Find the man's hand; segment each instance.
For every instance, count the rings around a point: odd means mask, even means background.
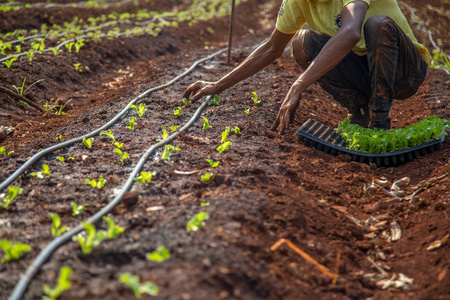
[[[203,96],[210,95],[219,94],[223,91],[219,89],[217,83],[213,82],[198,81],[190,86],[186,90],[183,95],[183,98],[189,99],[192,95],[191,101],[195,101],[202,97]]]
[[[271,129],[273,131],[279,127],[278,133],[282,135],[284,132],[294,120],[296,111],[300,103],[301,98],[302,94],[301,92],[294,92],[292,88],[291,89],[286,96],[281,106],[276,119]]]

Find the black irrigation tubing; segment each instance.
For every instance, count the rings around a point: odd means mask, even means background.
[[[200,106],[192,117],[182,128],[171,135],[166,139],[155,144],[148,149],[141,158],[129,176],[126,182],[117,196],[102,209],[85,221],[90,224],[96,224],[101,218],[107,214],[115,207],[119,204],[125,192],[129,190],[133,183],[135,177],[142,168],[144,164],[151,154],[157,149],[164,146],[177,138],[181,133],[189,128],[197,119],[200,115],[212,96],[207,96],[205,101]],[[84,225],[82,223],[69,231],[51,241],[39,254],[28,268],[14,289],[9,299],[12,300],[21,299],[27,288],[30,282],[41,266],[43,264],[48,260],[52,253],[58,249],[58,248],[71,240],[73,236],[84,230]]]
[[[79,137],[61,143],[47,148],[39,152],[34,155],[24,164],[0,184],[0,192],[7,187],[17,178],[26,171],[29,167],[35,163],[40,159],[46,155],[60,149],[70,146],[75,143],[80,142],[85,138],[89,138],[98,135],[102,131],[107,129],[115,124],[122,116],[128,112],[129,107],[135,103],[140,99],[148,94],[166,87],[171,85],[192,71],[198,65],[203,62],[209,60],[225,51],[227,49],[225,48],[214,53],[208,56],[196,61],[185,71],[166,83],[152,88],[147,90],[129,102],[125,108],[107,123],[95,130],[89,133]]]

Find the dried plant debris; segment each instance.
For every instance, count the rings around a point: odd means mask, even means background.
[[[434,250],[439,248],[446,243],[450,235],[448,233],[443,239],[439,240],[437,240],[431,243],[427,248],[428,251]]]
[[[395,273],[390,279],[384,279],[377,282],[377,285],[381,287],[381,289],[387,289],[391,287],[396,288],[401,288],[405,290],[409,290],[410,289],[410,285],[414,283],[414,279],[408,277],[402,273],[398,273],[398,280],[397,278],[396,280],[397,276]]]

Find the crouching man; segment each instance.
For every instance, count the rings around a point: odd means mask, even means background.
[[[405,99],[416,93],[426,76],[427,66],[431,58],[426,48],[419,44],[395,0],[284,0],[281,6],[275,28],[269,40],[250,54],[240,65],[216,82],[208,82],[200,81],[193,84],[185,91],[184,97],[194,100],[206,95],[219,94],[240,81],[256,73],[281,56],[290,40],[293,57],[304,71],[293,84],[285,97],[272,128],[282,134],[293,120],[304,91],[314,82],[318,82],[324,90],[331,94],[335,100],[348,110],[348,116],[351,121],[365,127],[385,129],[390,129],[389,113],[393,99]]]

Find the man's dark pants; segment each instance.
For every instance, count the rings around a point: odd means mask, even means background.
[[[354,122],[366,127],[372,127],[390,129],[389,113],[393,99],[405,99],[415,94],[425,78],[427,69],[421,56],[410,39],[392,19],[387,16],[373,16],[367,20],[364,26],[364,33],[367,51],[367,56],[359,56],[351,52],[335,67],[318,80],[323,89],[332,95],[334,99],[347,109]],[[297,34],[292,43],[292,50],[297,63],[305,70],[312,61],[319,53],[330,37],[318,34],[311,30],[304,29]],[[296,47],[301,47],[303,55],[307,60],[298,59]]]

